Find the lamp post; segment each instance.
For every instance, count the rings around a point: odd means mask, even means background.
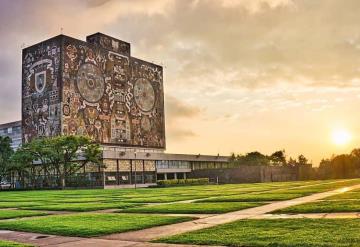
[[[137,187],[137,169],[136,171],[137,161],[136,163],[137,152],[135,148],[134,152],[135,162],[134,161],[135,165],[135,176],[134,180],[135,184],[135,190]]]

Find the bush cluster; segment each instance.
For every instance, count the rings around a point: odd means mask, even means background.
[[[167,186],[172,186],[191,185],[200,185],[209,184],[209,178],[198,178],[196,179],[179,179],[161,180],[157,181],[157,185],[160,186],[169,187]]]

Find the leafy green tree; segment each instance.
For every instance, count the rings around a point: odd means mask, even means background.
[[[277,151],[272,154],[271,154],[270,158],[272,165],[281,166],[283,166],[287,164],[286,159],[285,150],[279,150],[281,151]]]
[[[298,156],[298,160],[297,165],[301,165],[299,166],[303,165],[307,165],[308,164],[308,160],[305,156],[301,154],[301,155]]]
[[[9,176],[9,170],[10,158],[13,153],[13,149],[11,147],[12,140],[8,137],[7,136],[3,137],[0,136],[0,182],[5,178]]]
[[[288,166],[293,167],[297,166],[298,163],[297,160],[291,157],[290,157],[287,163]]]
[[[265,166],[269,165],[269,160],[267,156],[257,151],[253,152],[251,152],[246,154],[243,159],[247,165],[265,165]]]
[[[59,178],[58,182],[58,186],[62,188],[66,188],[66,178],[72,175],[90,163],[95,163],[99,164],[101,161],[101,152],[100,145],[92,142],[91,138],[84,136],[55,136],[57,137],[43,138],[36,139],[24,145],[21,150],[22,156],[18,155],[20,161],[22,157],[26,161],[29,155],[30,155],[34,164],[42,166],[45,174],[50,172],[48,170],[55,170]]]
[[[30,176],[30,172],[33,167],[33,164],[34,156],[26,146],[21,146],[23,147],[18,148],[11,157],[10,161],[9,170],[11,172],[18,175],[21,185],[21,187],[24,187],[25,179],[26,178]],[[31,178],[31,182],[33,182],[32,180]]]

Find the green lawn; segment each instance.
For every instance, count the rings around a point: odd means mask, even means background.
[[[240,210],[253,207],[264,205],[264,203],[250,202],[221,202],[219,203],[179,203],[140,207],[135,208],[131,208],[123,210],[123,212],[140,213],[164,213],[185,214],[185,213],[192,214],[218,214],[223,213]]]
[[[123,209],[136,206],[141,206],[141,204],[130,203],[120,202],[112,202],[110,203],[70,203],[41,205],[28,207],[24,207],[22,208],[33,210],[38,210],[59,211],[68,211],[83,212],[100,210],[111,209]]]
[[[285,196],[284,194],[299,194],[304,195],[338,188],[351,185],[356,183],[360,183],[360,179],[355,180],[338,180],[281,182],[267,183],[238,184],[216,185],[187,186],[168,188],[140,188],[136,190],[132,189],[91,190],[63,190],[41,191],[21,191],[1,192],[1,197],[0,208],[13,207],[20,207],[41,205],[70,203],[125,202],[138,202],[142,203],[149,202],[175,202],[180,200],[201,199],[205,199],[211,197],[222,197],[227,196],[236,198],[238,196],[242,197],[246,200],[247,195],[256,193],[261,197],[268,199],[263,194],[272,193],[274,199],[291,198],[291,195]],[[251,195],[249,200],[253,201],[257,200],[256,196]],[[278,196],[273,194],[283,194]],[[301,186],[309,186],[307,187],[299,187]]]
[[[187,221],[193,219],[189,217],[176,217],[153,215],[121,214],[92,213],[82,213],[78,214],[50,216],[40,218],[24,219],[13,221],[0,221],[0,229],[31,232],[46,234],[50,234],[66,236],[91,237],[142,229],[157,226]]]
[[[55,190],[33,191],[18,191],[0,192],[0,208],[17,208],[33,210],[76,211],[89,211],[107,209],[121,209],[131,207],[135,207],[142,203],[159,203],[176,202],[180,200],[190,200],[194,199],[207,200],[203,202],[239,202],[235,207],[228,207],[225,203],[221,206],[201,205],[203,211],[196,208],[201,207],[191,204],[192,209],[183,209],[187,212],[204,213],[214,212],[218,213],[236,210],[243,208],[237,206],[246,202],[256,202],[285,200],[318,192],[349,186],[353,184],[360,183],[360,179],[354,179],[352,180],[299,181],[266,183],[237,184],[217,185],[187,186],[167,188],[140,188],[136,190],[132,189],[90,190]],[[171,208],[177,212],[184,211],[175,205]]]
[[[0,208],[16,208],[20,207],[33,206],[41,204],[37,202],[32,202],[31,198],[28,198],[28,201],[24,202],[12,202],[0,201]]]
[[[125,202],[144,203],[160,203],[173,202],[187,200],[200,199],[198,198],[206,197],[205,195],[203,196],[184,196],[182,195],[175,198],[173,196],[169,195],[163,196],[146,197],[142,197],[128,198],[124,199]]]
[[[267,201],[279,201],[292,199],[303,196],[301,195],[303,194],[278,193],[272,192],[274,193],[265,193],[257,194],[259,193],[245,194],[227,196],[223,196],[205,199],[196,202],[246,202]]]
[[[13,242],[12,241],[8,241],[0,240],[0,247],[35,247],[32,245],[25,244]]]
[[[274,211],[273,213],[293,214],[318,213],[328,213],[351,212],[360,212],[360,193],[359,189],[358,191],[351,191],[343,193],[330,197],[328,197],[323,200],[299,205],[290,207],[280,210]]]
[[[157,242],[208,245],[217,245],[247,247],[341,247],[358,247],[360,244],[360,219],[283,219],[279,220],[243,220],[232,223],[206,229],[179,235],[158,240]]]
[[[332,201],[328,200],[330,201],[321,201],[310,203],[294,206],[280,210],[274,211],[273,213],[291,214],[314,213],[324,213],[347,212],[360,212],[360,200],[346,200]]]
[[[25,210],[0,210],[0,220],[3,219],[7,219],[23,217],[38,216],[48,215],[46,213],[33,211]]]
[[[360,190],[355,190],[357,191],[352,191],[336,195],[337,196],[328,197],[327,200],[341,200],[348,199],[355,200],[359,199],[360,201]]]

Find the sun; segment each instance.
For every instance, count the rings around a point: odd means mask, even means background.
[[[334,130],[332,133],[332,140],[334,144],[341,146],[341,145],[345,145],[349,143],[351,139],[351,135],[347,130],[343,129],[337,129],[339,130]]]

